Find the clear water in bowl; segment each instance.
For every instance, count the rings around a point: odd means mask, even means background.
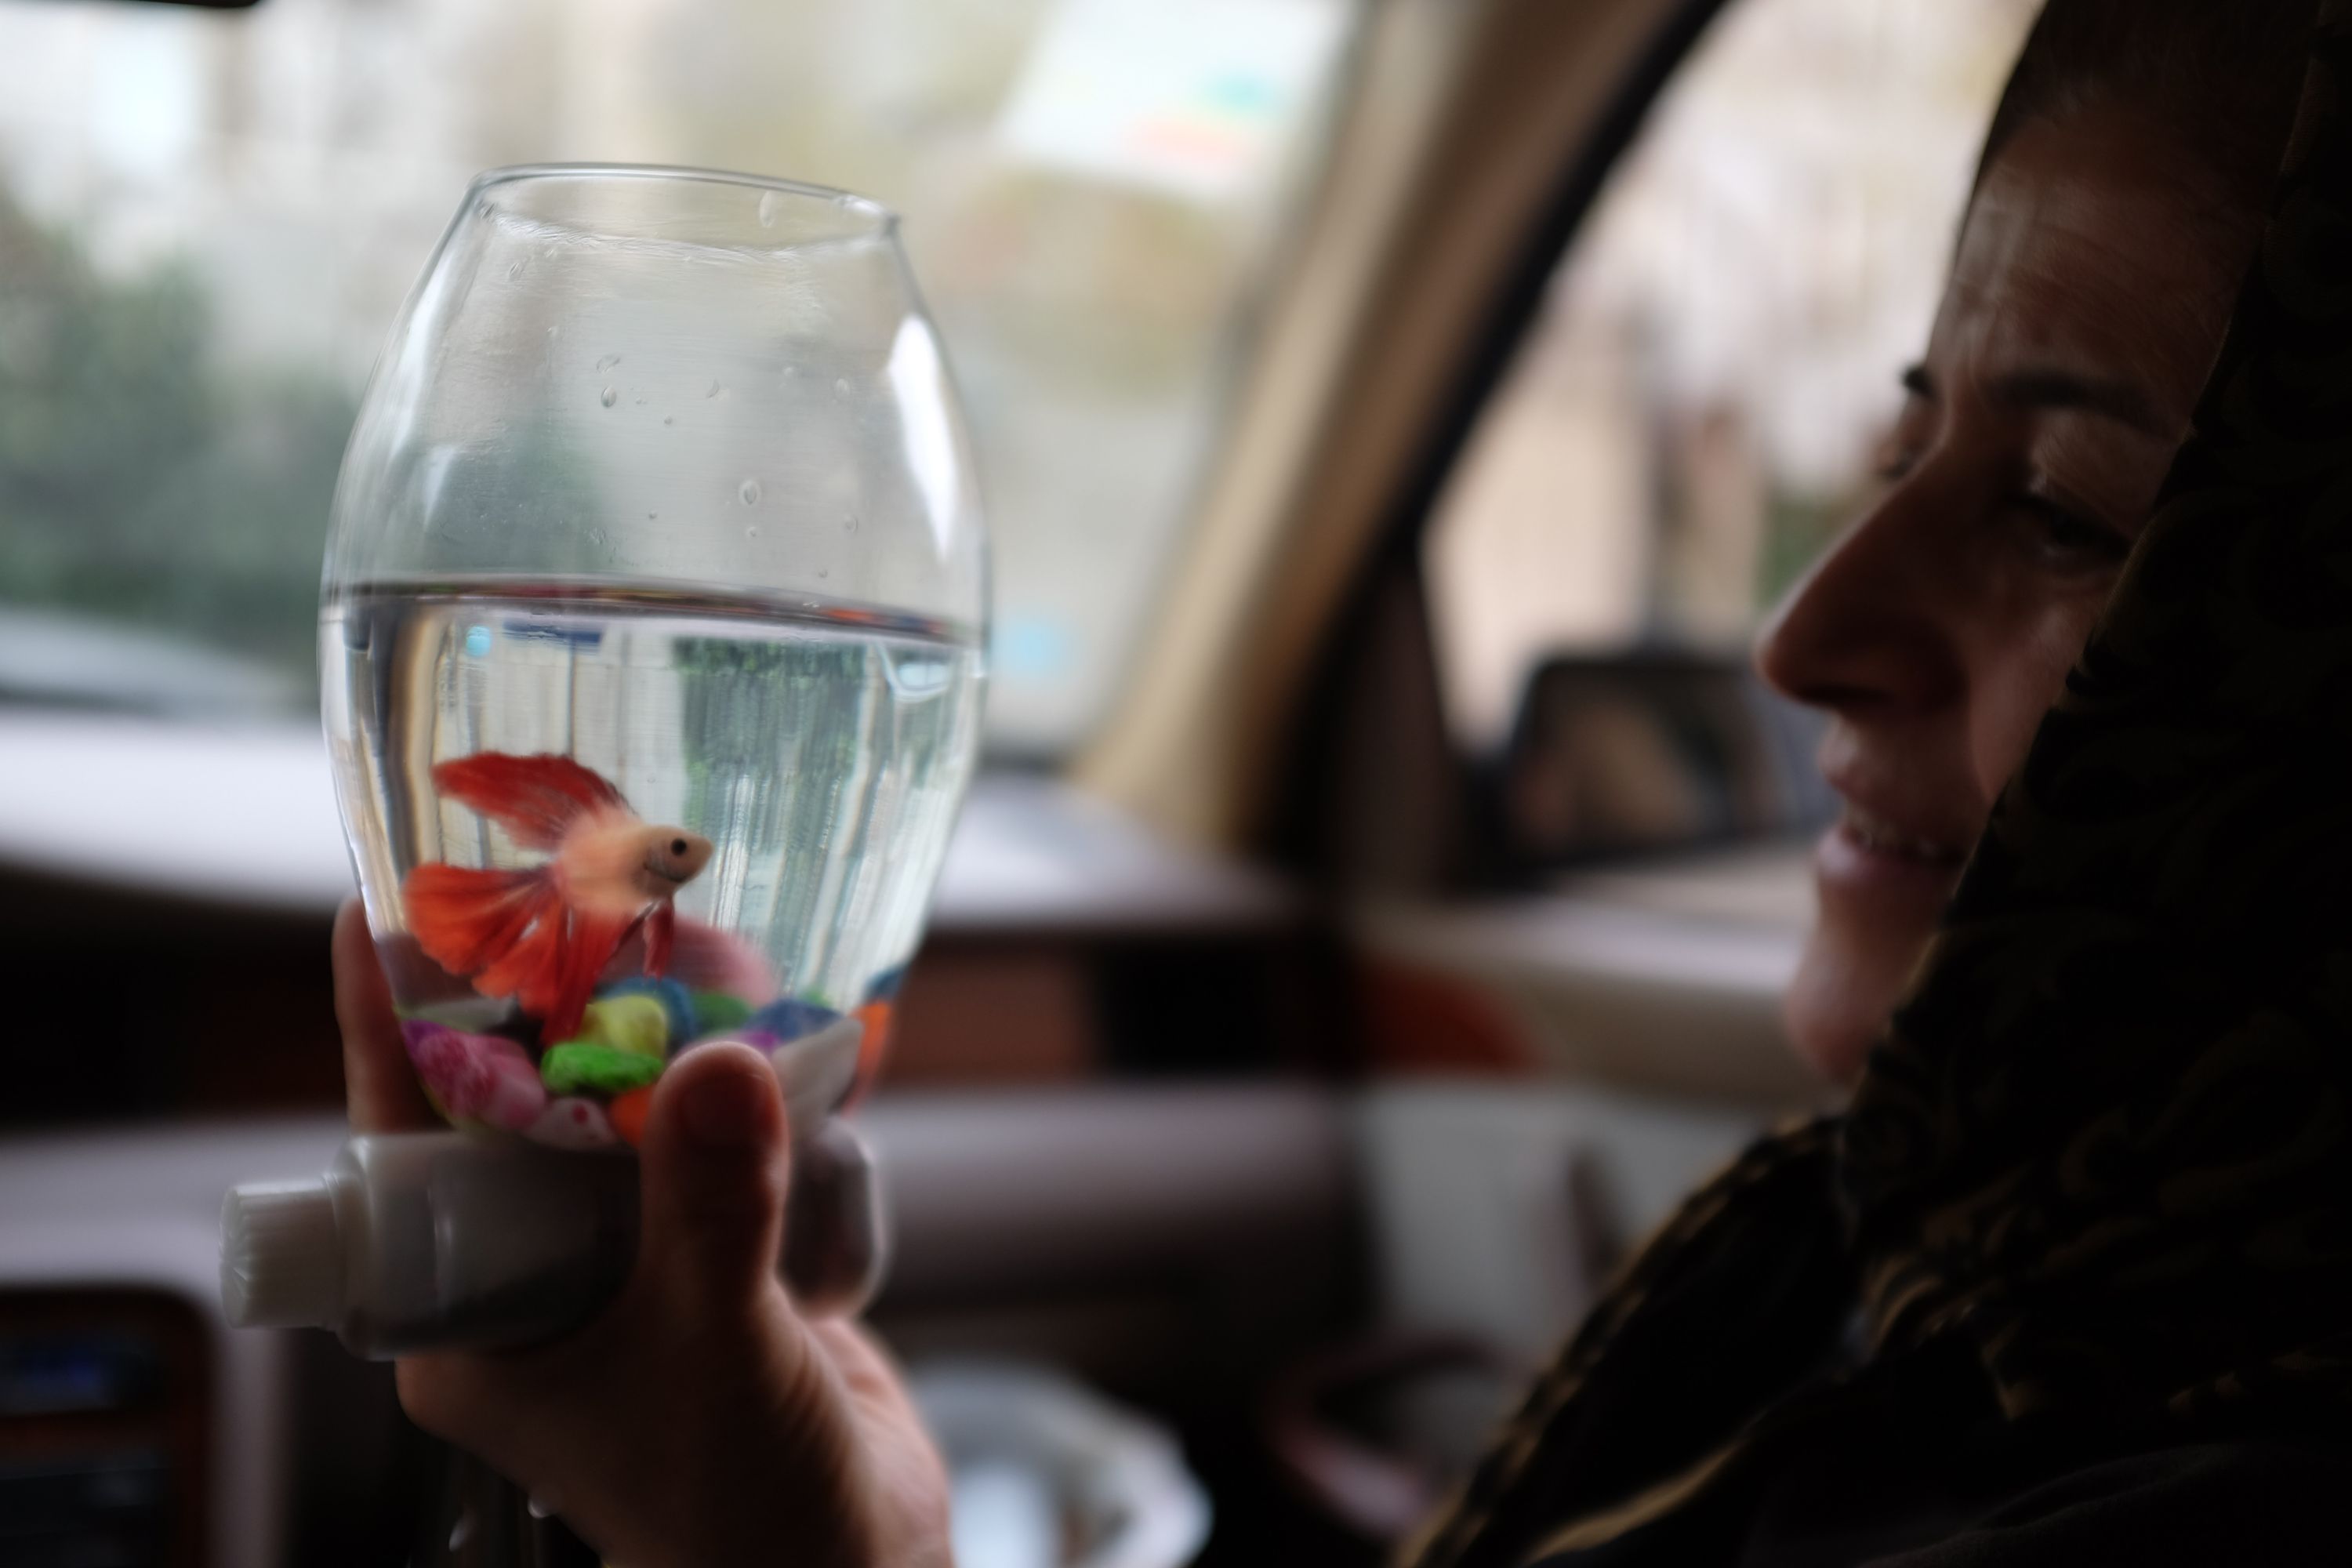
[[[976,746],[981,659],[975,633],[847,605],[572,584],[496,580],[362,586],[330,596],[320,616],[328,739],[356,853],[383,862],[364,868],[373,921],[419,1078],[448,1119],[577,1149],[634,1142],[654,1079],[682,1048],[724,1037],[781,1054],[815,1038],[850,1048],[868,1073],[887,1035],[897,977],[914,948]]]

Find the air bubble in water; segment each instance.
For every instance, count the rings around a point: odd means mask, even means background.
[[[713,379],[709,383],[705,394],[706,398],[715,398],[720,395],[725,389],[719,381]]]
[[[674,426],[675,422],[675,416],[665,416],[663,421],[664,426]]]
[[[860,521],[856,513],[845,514],[843,521],[845,532],[856,532],[860,525]]]
[[[829,578],[829,567],[820,566],[817,570],[816,574],[820,580]]]
[[[616,389],[609,384],[602,389],[600,399],[601,405],[608,409],[614,407],[617,400]]]
[[[951,673],[947,662],[935,657],[902,654],[885,655],[885,673],[895,693],[902,699],[919,699],[934,697],[948,689]]]
[[[760,538],[760,529],[756,524],[747,525],[745,531],[745,538],[755,541]]]
[[[600,373],[610,370],[621,363],[623,357],[617,353],[604,355],[598,359],[594,368]]]
[[[741,484],[739,489],[739,496],[741,502],[747,506],[756,505],[761,500],[761,491],[760,484],[755,479],[746,479]]]
[[[849,381],[845,378],[837,378],[834,384],[834,390],[837,395],[845,396],[849,395],[851,389]]]

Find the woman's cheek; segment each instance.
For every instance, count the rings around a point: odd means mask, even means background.
[[[2044,716],[2063,692],[2066,678],[2082,653],[2106,599],[2108,584],[2104,584],[2059,595],[2011,635],[1986,639],[1971,684],[1970,745],[1974,773],[1987,803],[1996,797],[2021,764]]]

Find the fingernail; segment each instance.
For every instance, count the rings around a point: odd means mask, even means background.
[[[689,1085],[682,1113],[687,1131],[698,1142],[715,1147],[739,1147],[758,1142],[761,1130],[761,1108],[750,1091],[752,1087],[735,1072],[711,1072],[698,1082]]]

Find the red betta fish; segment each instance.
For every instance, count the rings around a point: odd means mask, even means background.
[[[485,752],[436,764],[432,775],[438,791],[502,825],[520,846],[551,852],[548,861],[526,869],[467,868],[438,862],[415,867],[403,885],[408,922],[424,952],[451,973],[472,978],[475,989],[487,996],[512,996],[542,1024],[542,1038],[551,1045],[572,1036],[604,969],[633,931],[645,931],[645,973],[659,978],[667,967],[675,933],[674,894],[704,868],[713,850],[709,839],[676,827],[649,825],[634,813],[619,792],[598,773],[562,755]]]

